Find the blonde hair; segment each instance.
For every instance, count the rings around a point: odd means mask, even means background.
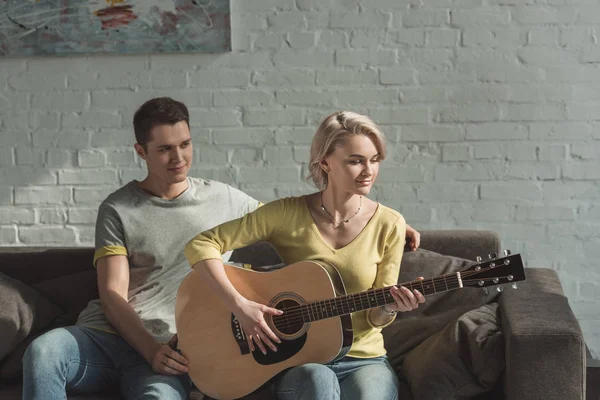
[[[321,161],[335,151],[335,148],[342,144],[346,138],[355,135],[363,135],[367,136],[373,140],[378,151],[380,160],[385,159],[386,153],[385,135],[375,123],[367,116],[348,111],[339,111],[330,115],[324,119],[318,128],[312,141],[310,153],[309,168],[309,175],[307,179],[312,180],[319,190],[323,190],[327,185],[327,173],[321,168]]]

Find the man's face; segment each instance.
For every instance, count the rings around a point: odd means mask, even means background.
[[[144,148],[136,143],[136,150],[141,157],[146,161],[148,170],[148,177],[166,184],[174,184],[179,183],[185,180],[192,163],[193,153],[190,131],[186,121],[180,121],[173,125],[161,125],[155,126],[151,131],[150,140]]]

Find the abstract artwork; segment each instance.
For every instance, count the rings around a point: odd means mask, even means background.
[[[62,55],[100,53],[156,53],[223,52],[231,49],[230,15],[229,0],[0,0],[0,56]]]

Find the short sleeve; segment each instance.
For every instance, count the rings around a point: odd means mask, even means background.
[[[93,262],[95,268],[97,260],[104,257],[114,255],[128,255],[125,240],[122,221],[116,210],[110,205],[106,203],[102,203],[99,208],[95,230],[95,252]]]

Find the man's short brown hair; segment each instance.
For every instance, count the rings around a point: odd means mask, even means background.
[[[169,97],[159,97],[147,101],[142,105],[138,109],[135,113],[133,119],[134,131],[137,143],[144,147],[150,140],[151,131],[155,126],[162,125],[173,125],[181,121],[185,121],[189,127],[189,112],[187,108],[184,104]]]

